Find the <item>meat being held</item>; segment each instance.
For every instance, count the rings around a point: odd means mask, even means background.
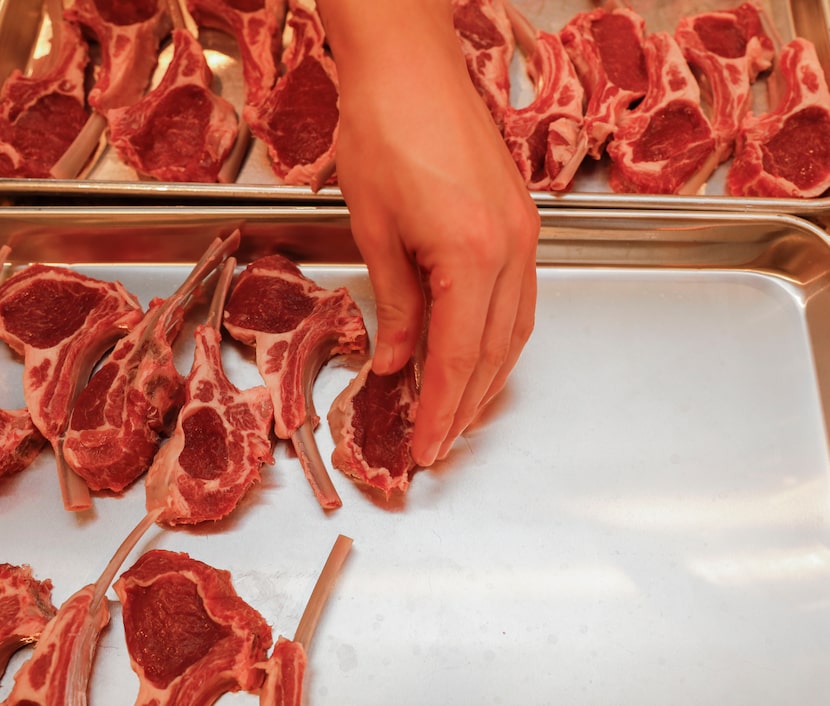
[[[201,706],[214,703],[222,694],[241,690],[254,692],[260,688],[265,675],[261,665],[265,661],[272,637],[270,628],[262,616],[242,599],[234,590],[229,572],[214,568],[185,554],[161,550],[150,550],[142,555],[131,568],[124,572],[113,586],[121,602],[124,630],[132,667],[139,678],[140,685],[135,706]]]
[[[147,509],[163,508],[157,520],[168,525],[189,524],[220,519],[233,511],[249,488],[260,479],[260,469],[264,463],[274,463],[271,451],[271,432],[273,425],[273,411],[270,394],[263,385],[242,391],[232,384],[224,370],[221,351],[221,323],[225,298],[236,260],[228,258],[216,289],[207,323],[196,328],[194,361],[186,382],[186,396],[174,432],[155,457],[146,477]]]
[[[0,338],[24,358],[23,386],[26,404],[35,425],[61,457],[60,443],[78,392],[86,383],[93,368],[107,349],[141,320],[142,311],[137,299],[118,282],[100,281],[66,268],[36,264],[15,273],[0,286]],[[59,475],[66,509],[78,510],[89,508],[90,500],[86,486],[74,473],[59,463]]]
[[[216,239],[177,290],[165,299],[155,299],[139,324],[115,346],[78,396],[63,437],[62,446],[65,462],[86,482],[91,490],[121,492],[147,470],[161,443],[161,436],[169,431],[184,400],[184,379],[174,364],[172,346],[182,326],[186,307],[202,283],[239,244],[239,231],[224,240]]]
[[[313,432],[319,420],[314,409],[312,394],[313,383],[323,364],[334,355],[368,352],[368,337],[361,313],[345,288],[326,290],[307,278],[294,263],[279,255],[270,255],[253,262],[239,275],[226,307],[224,326],[234,338],[248,345],[255,346],[256,364],[271,394],[274,408],[274,427],[277,437],[291,440],[314,492],[323,507],[338,507],[341,503],[319,455]]]
[[[88,61],[88,47],[76,25],[54,18],[51,52],[35,66],[31,75],[26,76],[19,70],[12,71],[0,90],[0,177],[19,178],[48,178],[54,165],[66,151],[86,123],[88,116],[85,100],[84,74]]]
[[[327,174],[322,180],[334,181],[327,171],[333,160],[339,122],[339,90],[335,65],[326,47],[322,22],[316,11],[308,9],[298,0],[291,0],[286,21],[285,40],[282,60],[285,70],[277,79],[274,87],[246,112],[252,134],[266,144],[274,173],[286,184],[309,184],[323,173]]]
[[[51,600],[52,582],[48,579],[42,581],[35,579],[30,566],[24,565],[0,564],[0,678],[3,676],[11,656],[23,646],[37,642],[47,623],[53,618],[57,611]]]
[[[379,376],[372,372],[370,360],[334,401],[328,415],[329,426],[336,445],[332,455],[332,464],[358,483],[380,490],[388,497],[394,491],[406,491],[415,465],[411,457],[411,441],[418,400],[418,394],[414,363],[410,362],[399,372],[391,375]]]
[[[740,127],[733,161],[727,176],[727,187],[730,194],[744,196],[807,198],[822,196],[830,187],[830,94],[825,76],[814,45],[806,39],[797,38],[783,48],[770,81],[772,88],[783,86],[778,93],[771,92],[771,106],[768,112],[759,115],[747,114]]]
[[[701,108],[699,87],[675,40],[668,32],[648,35],[644,43],[649,79],[648,93],[640,104],[620,117],[613,138],[606,148],[612,162],[609,180],[615,192],[656,194],[696,193],[718,164],[715,138],[712,127]]]
[[[499,129],[503,130],[505,113],[509,107],[511,98],[510,67],[515,48],[515,41],[503,0],[452,0],[453,24],[466,60],[470,77],[493,117]]]
[[[217,182],[223,164],[233,147],[237,134],[237,117],[233,106],[211,89],[213,75],[204,56],[201,44],[185,29],[175,29],[173,33],[174,52],[173,57],[159,85],[138,101],[130,105],[110,110],[108,115],[110,143],[124,162],[135,169],[139,174],[170,182]]]
[[[508,4],[511,23],[525,58],[526,71],[535,91],[534,99],[522,107],[508,107],[504,116],[504,139],[520,172],[529,188],[562,191],[569,187],[587,151],[587,138],[583,124],[583,110],[584,90],[558,35],[534,29],[526,19]]]
[[[700,73],[699,82],[711,108],[710,119],[718,146],[719,161],[724,161],[731,156],[741,120],[752,105],[751,85],[761,72],[771,68],[775,53],[772,41],[763,28],[759,9],[752,3],[747,2],[734,9],[683,17],[676,26],[675,37],[690,65]]]
[[[585,89],[586,103],[584,113],[584,123],[589,155],[595,159],[600,158],[608,141],[614,134],[620,117],[634,104],[645,96],[649,86],[643,43],[645,35],[645,20],[630,8],[618,7],[607,10],[602,8],[580,13],[573,17],[560,32],[560,38]]]

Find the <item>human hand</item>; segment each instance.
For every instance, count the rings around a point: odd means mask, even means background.
[[[348,18],[330,30],[349,0],[327,3],[321,3],[340,78],[340,123],[336,154],[338,181],[350,211],[353,234],[366,263],[376,298],[378,328],[372,369],[379,375],[399,370],[415,352],[427,324],[426,350],[412,448],[414,462],[425,467],[448,454],[453,443],[504,384],[533,328],[536,294],[535,265],[540,216],[496,127],[471,81],[452,26],[449,3],[401,0],[376,3],[349,35]]]

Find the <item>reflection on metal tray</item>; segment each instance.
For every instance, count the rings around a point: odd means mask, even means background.
[[[271,169],[265,147],[255,140],[235,184],[163,183],[136,179],[136,173],[122,164],[108,147],[83,180],[0,179],[0,198],[15,204],[27,203],[41,195],[65,203],[75,201],[82,205],[101,200],[123,199],[210,199],[236,203],[258,201],[285,203],[342,203],[342,195],[336,185],[314,193],[307,187],[280,185]],[[819,217],[829,210],[830,198],[806,200],[788,199],[740,198],[725,196],[725,165],[720,167],[705,186],[705,194],[687,197],[614,194],[607,184],[608,163],[587,160],[568,193],[533,192],[534,199],[541,207],[570,207],[651,208],[697,210],[751,210]],[[45,42],[38,42],[43,32],[28,0],[0,0],[0,82],[13,67],[25,68],[36,54],[46,52]],[[758,0],[783,44],[796,36],[806,36],[816,44],[826,72],[830,74],[830,43],[826,0],[778,2]],[[213,30],[202,30],[199,37],[209,50],[208,59],[224,96],[238,107],[242,96],[241,69],[235,44],[231,38]],[[736,0],[677,0],[661,3],[650,0],[636,0],[630,5],[645,18],[649,31],[673,31],[679,16],[733,7]],[[514,0],[516,6],[544,31],[558,31],[572,16],[595,6],[585,0]],[[513,63],[513,99],[518,105],[530,96],[520,59]],[[765,107],[767,99],[762,81],[758,83],[755,93],[756,108]],[[165,66],[171,52],[169,45],[162,52],[161,66]]]
[[[682,706],[706,704],[823,706],[830,688],[826,646],[830,628],[830,519],[826,415],[830,389],[830,245],[822,230],[791,216],[563,209],[542,213],[537,327],[506,388],[483,418],[464,434],[447,460],[416,474],[406,499],[386,505],[368,497],[338,473],[332,476],[345,505],[329,515],[319,510],[296,458],[280,444],[275,463],[229,520],[192,531],[151,530],[124,566],[151,547],[182,551],[231,573],[239,594],[267,618],[276,634],[291,635],[336,534],[350,535],[355,543],[310,645],[306,684],[308,704],[416,705],[454,703]],[[274,249],[289,253],[324,287],[347,286],[364,312],[371,334],[375,327],[371,287],[352,243],[345,209],[0,209],[0,243],[11,242],[16,267],[34,259],[70,264],[98,277],[118,278],[144,302],[173,291],[212,236],[242,227],[240,264]],[[51,454],[47,452],[28,471],[0,483],[0,562],[30,563],[39,577],[52,577],[57,603],[98,575],[119,541],[145,512],[141,483],[121,497],[97,497],[93,511],[80,516],[63,511]],[[91,703],[132,703],[138,684],[129,667],[118,602],[98,652],[91,683]],[[349,362],[336,360],[324,367],[313,391],[322,418],[317,437],[325,459],[332,449],[324,411],[355,372]],[[21,404],[20,364],[4,347],[0,354],[1,407]],[[241,388],[260,384],[249,351],[228,343],[224,360],[230,376]],[[185,371],[190,362],[189,336],[200,316],[190,315],[177,350],[177,364]],[[24,653],[16,656],[0,688],[3,699]],[[233,695],[219,703],[257,704],[253,695]]]

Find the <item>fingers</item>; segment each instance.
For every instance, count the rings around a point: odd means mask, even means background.
[[[524,266],[520,263],[502,273],[494,289],[480,348],[480,355],[475,369],[468,382],[458,406],[452,425],[438,452],[438,459],[447,456],[454,441],[474,420],[485,405],[504,385],[533,329],[535,314],[536,289],[535,262],[531,262]]]
[[[399,238],[389,236],[389,226],[384,226],[383,231],[367,229],[356,225],[353,229],[354,235],[366,263],[376,302],[377,331],[373,357],[373,372],[382,375],[398,371],[409,361],[422,334],[425,304],[423,292],[416,268],[404,249]]]

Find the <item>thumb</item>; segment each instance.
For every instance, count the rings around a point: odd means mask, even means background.
[[[377,331],[372,369],[376,374],[383,375],[398,371],[410,360],[422,333],[425,305],[424,294],[415,263],[406,255],[396,238],[393,243],[388,243],[386,247],[376,248],[365,258],[376,301]]]

